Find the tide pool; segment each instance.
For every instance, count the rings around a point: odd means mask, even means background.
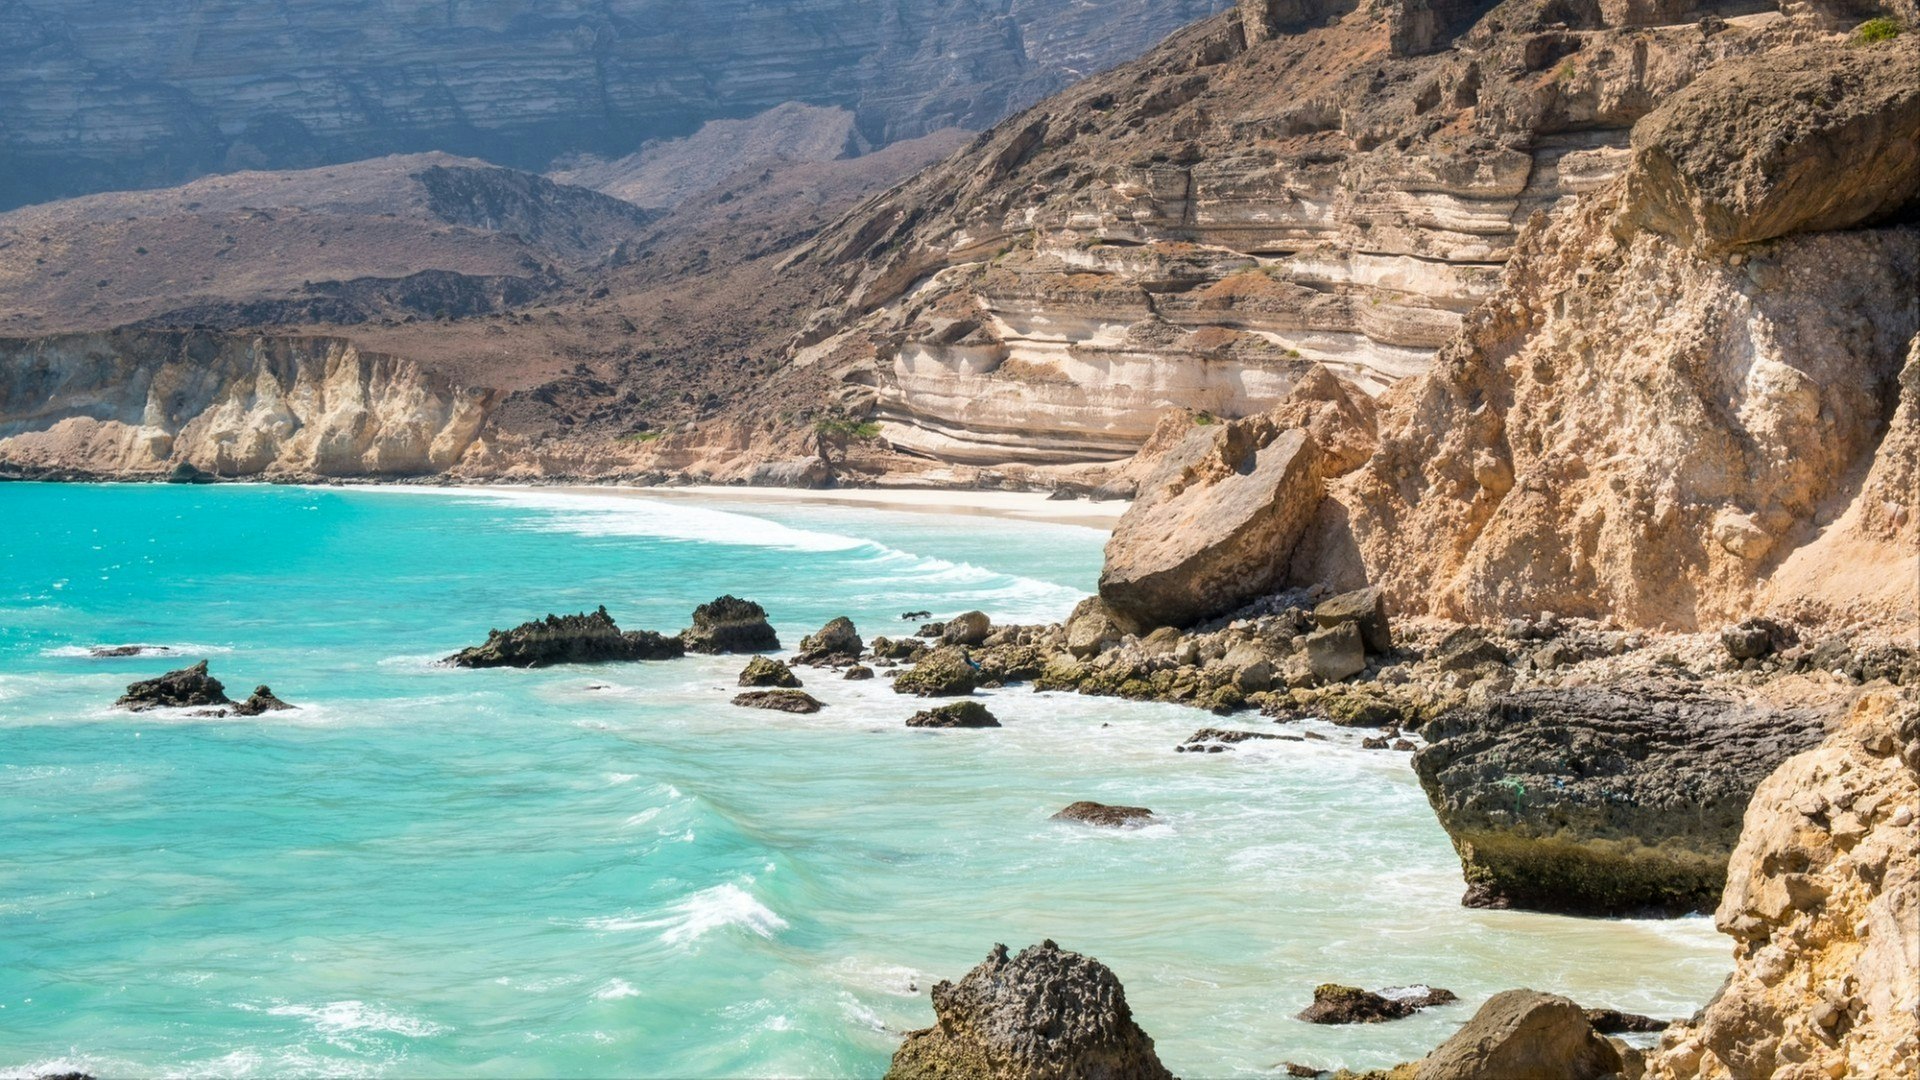
[[[1168,1066],[1184,1077],[1271,1076],[1282,1061],[1372,1068],[1417,1056],[1447,1036],[1491,992],[1524,985],[1630,1011],[1683,1016],[1711,997],[1732,963],[1708,921],[1603,921],[1460,909],[1460,867],[1402,755],[1366,751],[1333,727],[1330,742],[1248,744],[1222,755],[1174,754],[1177,742],[1220,719],[1190,709],[1006,689],[982,695],[1007,726],[986,731],[917,732],[901,724],[920,704],[869,683],[798,669],[827,710],[801,717],[729,706],[742,657],[524,671],[456,671],[433,661],[526,618],[605,605],[623,627],[678,631],[696,604],[729,592],[766,605],[787,647],[834,615],[851,615],[867,638],[910,630],[900,612],[986,610],[998,621],[1057,620],[1094,587],[1104,534],[1081,527],[828,506],[765,507],[560,492],[0,484],[0,1076],[82,1068],[101,1076],[879,1076],[902,1030],[931,1024],[930,985],[962,975],[1000,941],[1017,948],[1048,937],[1111,965]],[[236,699],[263,682],[300,710],[241,720],[113,711],[124,685],[205,658]],[[1322,982],[1445,985],[1465,1000],[1392,1024],[1330,1029],[1291,1019]],[[1048,820],[1080,798],[1153,807],[1160,824],[1114,832]],[[178,655],[96,660],[87,650],[113,644],[170,645]]]

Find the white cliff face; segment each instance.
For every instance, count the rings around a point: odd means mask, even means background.
[[[124,476],[162,473],[183,462],[218,475],[276,478],[410,476],[454,469],[473,446],[496,395],[487,389],[459,387],[400,358],[362,352],[349,342],[336,338],[244,337],[190,333],[122,332],[73,335],[0,343],[0,460],[13,471]]]
[[[1425,370],[1471,312],[1501,289],[1503,269],[1529,221],[1579,195],[1608,189],[1626,170],[1631,124],[1714,62],[1772,48],[1799,32],[1763,18],[1709,33],[1696,25],[1532,27],[1538,12],[1508,2],[1474,27],[1451,27],[1468,46],[1429,56],[1404,56],[1376,7],[1304,13],[1302,25],[1247,46],[1240,15],[1227,15],[1178,35],[1143,60],[1096,78],[1004,124],[967,151],[859,210],[803,255],[840,268],[848,299],[802,336],[806,358],[835,357],[849,383],[865,386],[895,448],[945,462],[981,466],[1113,463],[1141,447],[1159,415],[1172,407],[1237,418],[1273,409],[1314,363],[1376,393]]]

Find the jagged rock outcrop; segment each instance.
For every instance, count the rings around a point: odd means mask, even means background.
[[[820,711],[825,704],[800,689],[769,689],[743,692],[732,698],[731,703],[737,706],[800,714],[811,714]]]
[[[1718,902],[1748,799],[1763,779],[1786,758],[1821,741],[1826,725],[1821,710],[1764,707],[1676,684],[1524,691],[1445,713],[1422,728],[1429,745],[1414,755],[1414,770],[1462,859],[1471,906],[1509,906],[1581,914],[1706,910]]]
[[[747,664],[738,677],[738,685],[745,687],[799,688],[803,683],[783,661],[764,656],[755,656]]]
[[[216,475],[280,478],[412,476],[454,468],[473,445],[497,396],[489,389],[460,386],[405,359],[368,352],[340,338],[271,336],[247,338],[196,331],[117,331],[0,342],[0,461],[16,470],[123,476],[160,475],[183,463]]]
[[[1393,988],[1375,992],[1355,987],[1329,983],[1315,987],[1311,1004],[1295,1018],[1317,1024],[1379,1023],[1411,1016],[1425,1008],[1457,1002],[1457,995],[1445,989],[1425,986]]]
[[[1603,1080],[1626,1073],[1626,1064],[1618,1048],[1594,1030],[1580,1006],[1563,997],[1525,989],[1505,991],[1490,998],[1461,1030],[1415,1065],[1413,1080],[1455,1080],[1536,1077],[1558,1080]]]
[[[603,605],[593,612],[560,616],[549,614],[544,620],[532,620],[508,630],[491,629],[485,642],[447,657],[445,662],[458,667],[477,668],[510,667],[532,668],[571,663],[592,663],[672,659],[682,656],[685,650],[679,640],[646,630],[621,631]]]
[[[1073,821],[1096,826],[1119,828],[1133,827],[1146,824],[1153,820],[1155,814],[1146,807],[1111,805],[1088,800],[1075,801],[1051,816],[1053,820]]]
[[[190,667],[174,671],[150,680],[139,681],[129,685],[124,695],[115,702],[115,706],[137,712],[158,708],[229,705],[233,702],[225,693],[223,684],[209,673],[207,660],[203,660]]]
[[[776,651],[779,647],[777,635],[768,621],[765,609],[757,603],[735,597],[729,594],[697,607],[692,615],[693,625],[679,635],[688,651],[699,653],[743,653]]]
[[[0,207],[102,189],[151,186],[213,171],[309,166],[431,146],[532,169],[573,151],[625,154],[646,140],[684,134],[708,119],[749,115],[793,100],[849,108],[857,115],[860,147],[951,126],[981,127],[1059,87],[1071,76],[1131,57],[1166,33],[1228,2],[1135,0],[1094,9],[1060,0],[1030,0],[982,7],[942,0],[904,0],[882,6],[839,0],[796,7],[730,0],[688,6],[664,0],[584,2],[310,7],[272,0],[224,11],[216,27],[157,0],[24,0],[0,11],[0,114],[9,117],[0,146],[11,166],[0,183]]]
[[[1754,793],[1715,923],[1735,940],[1735,971],[1725,988],[1692,1020],[1669,1031],[1648,1063],[1647,1076],[1661,1080],[1770,1076],[1778,1080],[1911,1076],[1920,1068],[1920,855],[1920,704],[1910,692],[1876,694],[1863,700],[1825,744],[1785,761]]]
[[[957,702],[917,712],[906,721],[906,726],[921,728],[985,728],[1002,726],[997,717],[982,703],[970,700]]]
[[[247,699],[235,706],[232,711],[234,715],[247,717],[256,716],[275,711],[288,711],[296,708],[277,697],[268,686],[263,684],[256,687]]]
[[[1171,1080],[1171,1074],[1156,1056],[1152,1040],[1133,1019],[1121,983],[1111,970],[1089,957],[1063,950],[1050,939],[1010,957],[1005,945],[996,945],[985,960],[957,983],[941,981],[931,990],[937,1025],[909,1033],[892,1061],[887,1080],[1115,1080]]]
[[[859,660],[865,648],[853,622],[842,615],[831,620],[815,633],[802,638],[798,647],[797,663],[813,665],[828,665],[840,663],[852,663]]]

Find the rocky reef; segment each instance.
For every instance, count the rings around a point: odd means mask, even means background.
[[[202,660],[190,667],[129,685],[124,695],[115,702],[115,706],[137,712],[158,708],[168,708],[231,705],[231,700],[225,693],[224,685],[210,674],[208,661]]]
[[[1002,726],[997,717],[984,705],[977,701],[968,700],[953,703],[917,712],[906,721],[906,726],[921,728],[985,728]]]
[[[774,651],[779,648],[778,637],[768,621],[764,608],[752,601],[740,599],[729,594],[697,607],[692,616],[693,625],[680,634],[685,650],[698,653],[745,653]]]
[[[1718,901],[1744,813],[1755,788],[1785,759],[1820,742],[1825,720],[1818,710],[1763,707],[1679,683],[1656,685],[1530,690],[1447,711],[1420,729],[1429,743],[1412,760],[1423,787],[1463,861],[1469,906],[1507,906],[1587,914],[1708,910]]]
[[[603,606],[593,612],[561,616],[549,614],[545,619],[529,621],[509,630],[490,630],[486,642],[449,656],[445,662],[454,666],[472,668],[509,667],[531,668],[562,664],[674,659],[685,654],[681,641],[647,630],[622,631]]]
[[[1062,1080],[1171,1080],[1172,1074],[1159,1062],[1152,1040],[1134,1020],[1118,977],[1100,962],[1045,941],[1010,956],[1005,945],[996,945],[986,959],[957,983],[942,980],[931,990],[937,1024],[907,1034],[886,1075],[889,1080],[957,1080],[961,1077],[1008,1080],[1050,1077]]]

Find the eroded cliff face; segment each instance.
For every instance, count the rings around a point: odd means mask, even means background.
[[[945,462],[979,465],[1095,463],[1123,458],[1143,444],[1163,411],[1177,407],[1235,418],[1272,408],[1314,362],[1374,392],[1421,372],[1493,294],[1530,218],[1615,183],[1630,159],[1629,130],[1655,106],[1716,65],[1822,37],[1822,20],[1734,5],[1573,6],[1510,1],[1490,9],[1409,4],[1251,5],[1178,34],[1144,59],[1082,84],[999,126],[968,151],[865,206],[804,256],[837,269],[846,302],[821,312],[802,339],[801,361],[836,365],[850,385],[871,387],[872,407],[894,447]]]
[[[1866,698],[1824,745],[1788,760],[1754,793],[1715,922],[1735,940],[1736,971],[1722,991],[1696,1018],[1667,1032],[1645,1075],[1658,1080],[1714,1080],[1762,1076],[1783,1080],[1823,1080],[1830,1077],[1903,1077],[1920,1070],[1920,802],[1920,701],[1887,693]]]
[[[1229,0],[1127,0],[1091,5],[1060,0],[821,0],[804,4],[671,0],[324,3],[277,0],[200,4],[187,11],[159,0],[15,0],[0,6],[0,141],[9,165],[0,179],[0,208],[92,191],[171,184],[207,172],[308,166],[433,148],[529,169],[571,152],[628,153],[648,139],[685,135],[709,119],[750,115],[792,100],[848,108],[858,115],[860,139],[874,146],[950,126],[981,127],[1082,75],[1135,55],[1171,30],[1223,7]]]
[[[188,332],[114,332],[0,343],[0,461],[10,473],[138,477],[163,473],[182,463],[219,475],[295,479],[318,477],[403,477],[453,469],[472,448],[496,396],[490,390],[458,386],[403,359],[365,352],[338,338],[244,337]]]

